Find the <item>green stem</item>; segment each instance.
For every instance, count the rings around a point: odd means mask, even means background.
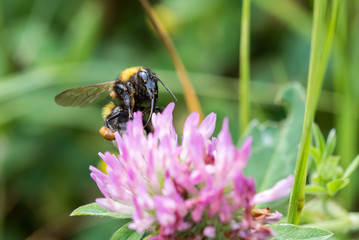
[[[325,36],[325,38],[323,50],[321,64],[320,62],[318,76],[319,78],[323,78],[325,74],[327,67],[329,58],[333,43],[338,21],[339,14],[339,10],[343,7],[339,6],[346,0],[333,0],[332,5],[331,13],[327,33]]]
[[[239,91],[239,113],[240,133],[244,132],[248,125],[250,116],[250,88],[249,84],[250,74],[250,56],[249,58],[250,45],[249,41],[250,37],[250,0],[243,0],[242,9],[241,29],[240,46],[240,68]]]
[[[297,161],[294,175],[294,182],[292,192],[290,199],[287,221],[288,223],[297,224],[299,223],[300,216],[305,200],[305,194],[304,189],[306,180],[309,150],[311,138],[312,125],[319,96],[331,49],[336,28],[340,2],[342,0],[334,0],[330,17],[328,30],[324,40],[324,46],[321,52],[321,37],[323,28],[324,30],[325,21],[326,5],[325,0],[315,0],[314,5],[314,17],[311,43],[310,64],[309,68],[307,94],[305,115],[304,117],[303,130],[297,158]]]
[[[4,229],[5,209],[6,192],[5,185],[4,168],[5,160],[7,152],[6,153],[7,145],[3,136],[0,135],[0,239],[2,239]]]
[[[5,211],[5,194],[6,194],[5,190],[5,186],[3,177],[2,178],[1,176],[3,176],[3,168],[2,163],[0,163],[0,235],[0,239],[2,239],[4,227]]]

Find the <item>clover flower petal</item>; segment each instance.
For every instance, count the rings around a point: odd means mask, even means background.
[[[290,176],[277,182],[272,188],[256,194],[252,200],[252,205],[258,204],[261,203],[270,202],[281,198],[289,194],[290,192],[293,181],[293,176]]]
[[[207,237],[214,238],[215,236],[215,227],[211,226],[208,226],[204,229],[203,234],[204,235]]]

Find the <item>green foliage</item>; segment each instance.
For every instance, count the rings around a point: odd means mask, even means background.
[[[94,216],[109,217],[121,219],[127,219],[131,218],[131,215],[122,214],[115,212],[110,211],[104,208],[97,203],[92,203],[80,207],[76,209],[72,212],[70,216],[78,216],[87,215]]]
[[[350,212],[343,208],[342,203],[336,202],[334,199],[316,198],[310,201],[305,205],[301,219],[301,223],[305,226],[309,226],[321,228],[326,229],[335,233],[335,236],[339,236],[345,234],[347,234],[352,231],[356,231],[359,227],[359,213],[355,212]],[[341,239],[340,237],[337,239]]]
[[[309,39],[310,37],[311,18],[309,14],[305,10],[302,5],[295,1],[279,0],[266,1],[258,0],[253,0],[253,3],[257,6],[262,9],[266,12],[273,15],[276,18],[280,19],[284,24],[288,25],[289,29]]]
[[[299,223],[300,215],[305,202],[305,191],[304,191],[307,173],[309,151],[312,131],[312,124],[314,120],[315,114],[323,83],[336,30],[339,13],[344,1],[336,0],[332,1],[329,5],[325,0],[318,0],[314,1],[313,22],[311,40],[311,45],[309,65],[307,94],[306,103],[303,126],[303,130],[300,142],[296,165],[295,169],[293,189],[290,198],[287,222],[297,224]],[[329,17],[326,16],[327,12],[330,12]]]
[[[338,93],[335,98],[335,103],[334,108],[337,113],[335,120],[335,127],[338,132],[338,147],[337,154],[341,156],[341,160],[344,167],[348,166],[356,155],[358,151],[358,112],[352,109],[359,109],[358,92],[358,85],[357,76],[359,76],[359,68],[356,67],[359,57],[359,44],[352,44],[359,42],[359,31],[354,31],[350,30],[350,25],[358,21],[359,4],[352,1],[343,1],[342,16],[338,24],[338,35],[334,47],[336,57],[333,62],[333,90]],[[356,199],[358,195],[354,184],[351,184],[341,191],[339,196],[342,204],[348,208],[351,208],[357,204]],[[357,174],[353,174],[352,181],[357,182],[359,178]],[[356,17],[353,20],[351,13],[355,12]]]
[[[306,186],[305,191],[310,194],[318,194],[322,195],[324,194],[332,196],[345,187],[349,184],[349,178],[350,176],[358,166],[359,162],[359,155],[356,157],[344,172],[342,167],[339,164],[340,157],[333,155],[336,145],[337,138],[334,128],[329,132],[326,142],[318,126],[314,125],[313,129],[313,133],[314,145],[310,147],[310,155],[314,165],[314,170],[311,175],[311,180],[310,184]]]
[[[348,185],[350,181],[350,176],[358,166],[359,162],[359,155],[354,159],[344,172],[339,163],[340,157],[333,155],[336,147],[336,133],[333,129],[330,131],[326,140],[323,135],[318,126],[314,124],[313,127],[313,145],[310,149],[310,155],[312,162],[312,171],[310,171],[310,182],[305,188],[305,193],[317,196],[305,205],[301,222],[305,224],[327,229],[339,233],[344,234],[358,228],[358,213],[351,213],[331,199],[337,193]]]
[[[143,236],[143,234],[139,234],[134,230],[128,228],[128,225],[130,224],[125,224],[127,225],[122,226],[119,230],[115,232],[111,239],[112,240],[140,240]]]
[[[243,138],[249,136],[253,136],[252,148],[252,152],[247,166],[244,171],[246,176],[253,176],[255,181],[258,192],[271,188],[278,181],[291,175],[293,175],[297,152],[297,147],[301,136],[302,118],[304,111],[304,90],[298,83],[291,83],[282,88],[277,95],[276,102],[283,104],[288,112],[285,120],[280,123],[266,122],[261,124],[257,121],[252,121]]]
[[[269,226],[273,229],[277,236],[274,238],[269,238],[272,240],[322,240],[327,239],[333,235],[334,234],[326,230],[317,228],[309,227],[304,227],[288,224],[275,224]]]

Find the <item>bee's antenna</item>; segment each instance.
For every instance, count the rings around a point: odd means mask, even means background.
[[[174,95],[165,85],[159,78],[157,78],[158,80],[165,88],[171,95],[174,99],[176,102],[177,100],[177,99]]]

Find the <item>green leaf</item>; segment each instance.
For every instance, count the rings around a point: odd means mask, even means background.
[[[342,176],[343,172],[342,168],[339,165],[340,156],[328,156],[326,159],[322,158],[322,164],[320,169],[318,170],[317,170],[322,178],[322,179],[327,181],[330,180],[337,179]]]
[[[315,145],[318,150],[319,148],[320,155],[322,155],[324,151],[325,147],[325,142],[324,137],[319,128],[318,125],[314,124],[313,125],[313,136]]]
[[[328,183],[327,184],[327,188],[328,192],[330,195],[334,195],[335,193],[349,184],[349,179],[347,178],[343,179],[340,179],[334,180]]]
[[[314,161],[316,166],[315,165],[316,170],[319,166],[321,161],[321,155],[318,149],[312,146],[311,146],[309,150],[310,155]]]
[[[305,193],[308,194],[325,194],[327,193],[327,189],[321,186],[315,185],[306,185],[305,188]]]
[[[276,224],[274,225],[270,225],[270,226],[276,234],[277,236],[273,238],[269,238],[272,240],[322,240],[327,239],[333,235],[331,232],[323,229],[310,227],[302,227],[294,225],[288,224]]]
[[[265,123],[261,124],[256,121],[252,121],[249,127],[241,140],[249,136],[253,136],[252,148],[252,152],[247,166],[244,171],[246,176],[253,176],[255,180],[256,186],[258,191],[262,191],[273,187],[276,182],[291,175],[293,175],[300,138],[302,131],[304,108],[304,89],[297,83],[291,83],[284,86],[279,92],[276,99],[287,107],[288,113],[287,117],[282,123]]]
[[[152,235],[148,235],[146,236],[141,240],[148,240],[152,237],[154,236]]]
[[[129,223],[127,223],[127,224],[123,226],[118,230],[115,232],[111,239],[112,240],[138,240],[142,238],[143,237],[143,233],[141,234],[137,233],[136,230],[129,229],[128,227]]]
[[[342,177],[342,178],[346,178],[350,177],[350,176],[357,168],[359,164],[359,155],[356,156],[356,157],[351,163],[345,171]]]
[[[71,216],[77,216],[88,215],[95,216],[110,217],[120,219],[126,219],[131,218],[131,215],[126,214],[122,214],[114,212],[112,212],[104,208],[97,203],[89,203],[91,204],[84,205],[74,210],[70,215]]]
[[[331,130],[328,135],[327,140],[325,147],[325,149],[322,156],[322,160],[325,160],[328,156],[332,155],[335,149],[336,143],[336,134],[335,129],[331,129]]]

